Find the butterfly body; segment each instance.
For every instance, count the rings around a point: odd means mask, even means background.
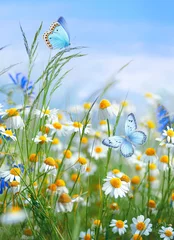
[[[60,17],[57,22],[53,22],[50,26],[50,30],[44,33],[43,37],[46,44],[50,49],[60,49],[68,47],[70,44],[70,37],[67,28],[65,19],[62,17]]]
[[[147,137],[145,133],[142,131],[137,131],[137,125],[135,117],[133,113],[132,113],[128,115],[125,125],[125,130],[126,136],[113,136],[105,139],[101,142],[105,145],[112,148],[119,149],[122,155],[127,158],[130,157],[134,154],[134,146],[139,145],[143,145],[146,141]]]

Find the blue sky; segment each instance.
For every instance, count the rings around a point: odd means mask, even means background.
[[[23,63],[11,72],[21,71],[27,74],[27,57],[25,53],[19,28],[19,21],[25,30],[27,36],[30,42],[34,34],[41,21],[43,21],[43,29],[42,33],[48,29],[50,24],[62,15],[66,18],[70,30],[72,47],[80,45],[88,46],[88,49],[83,51],[89,55],[80,60],[74,61],[70,66],[74,69],[69,75],[64,85],[64,93],[60,92],[60,98],[69,91],[73,90],[76,94],[72,97],[73,101],[82,100],[99,87],[105,84],[106,80],[122,66],[128,61],[133,60],[130,66],[121,73],[118,77],[121,83],[112,90],[118,94],[128,90],[130,90],[130,98],[141,95],[145,91],[150,91],[157,92],[161,89],[165,88],[170,90],[170,84],[173,79],[174,72],[173,68],[174,62],[174,19],[173,15],[174,1],[166,0],[112,0],[108,1],[88,0],[69,0],[59,1],[29,0],[23,1],[18,0],[14,1],[3,1],[0,5],[1,12],[0,17],[0,24],[1,30],[4,34],[0,39],[0,46],[7,44],[11,44],[11,46],[1,54],[0,66],[7,66],[15,61]],[[40,45],[39,54],[35,70],[32,76],[34,80],[45,65],[49,51],[40,37]],[[7,76],[3,76],[1,82],[8,80]],[[79,87],[74,90],[74,81]]]

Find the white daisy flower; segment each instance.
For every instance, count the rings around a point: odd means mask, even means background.
[[[27,216],[24,210],[23,210],[18,207],[12,207],[9,211],[1,215],[1,216],[0,220],[2,224],[16,224],[24,221],[27,217]]]
[[[150,92],[147,92],[147,94],[146,92],[144,96],[149,104],[155,105],[161,100],[161,96],[158,95]]]
[[[161,158],[159,159],[158,166],[159,170],[166,171],[169,169],[169,163],[168,156],[166,155],[165,155],[161,156]]]
[[[58,138],[56,138],[56,137],[52,139],[51,146],[51,150],[55,152],[60,151],[62,151],[63,147],[63,145]]]
[[[57,179],[55,183],[57,187],[57,190],[58,194],[65,193],[69,194],[67,193],[69,192],[67,186],[66,188],[66,184],[65,181],[61,179]]]
[[[120,236],[124,234],[127,230],[126,228],[128,228],[127,221],[126,219],[125,221],[112,219],[110,225],[108,226],[112,227],[112,231],[113,233],[117,233],[117,231]]]
[[[119,177],[111,176],[107,176],[107,178],[103,180],[106,182],[104,183],[102,189],[105,193],[105,195],[110,195],[112,197],[116,198],[121,197],[121,198],[126,196],[126,192],[127,194],[129,190],[129,185],[126,181],[122,181]]]
[[[78,122],[69,122],[65,125],[68,127],[69,131],[74,132],[79,132],[81,135],[83,130],[84,125],[82,123]],[[84,131],[84,134],[88,134],[90,131],[91,124],[87,124]]]
[[[20,129],[24,127],[24,123],[23,120],[19,114],[19,109],[15,108],[9,108],[11,109],[7,109],[5,112],[1,112],[1,114],[0,114],[4,120],[4,122],[7,128],[18,129]]]
[[[89,149],[88,150],[88,151],[92,158],[94,158],[96,160],[103,158],[105,158],[107,155],[107,149],[104,145],[98,144],[100,145],[94,145],[96,146],[91,145]]]
[[[12,181],[10,184],[11,189],[13,193],[14,194],[18,193],[20,188],[20,183],[16,181]]]
[[[150,220],[149,218],[145,219],[146,218],[142,215],[141,215],[136,218],[132,218],[133,223],[131,225],[132,234],[138,234],[148,236],[151,231],[152,233],[152,223],[151,225]]]
[[[15,165],[14,167],[9,170],[0,170],[0,178],[4,178],[5,182],[9,181],[11,182],[15,181],[20,182],[20,177],[21,171],[20,167],[19,167]]]
[[[14,141],[16,141],[17,140],[15,136],[13,135],[12,131],[8,129],[6,131],[4,127],[0,127],[0,134],[8,138],[10,138]]]
[[[58,201],[56,203],[56,212],[71,212],[73,208],[73,203],[71,197],[66,193],[61,193],[61,195],[59,197]]]
[[[25,230],[24,228],[23,234],[21,238],[21,240],[33,240],[34,238],[32,230],[30,228],[26,228]],[[37,230],[36,228],[35,230]]]
[[[83,156],[79,156],[77,159],[75,164],[74,167],[78,172],[79,170],[81,174],[85,172],[88,164],[88,160]]]
[[[158,233],[160,234],[160,238],[166,240],[168,240],[173,239],[174,235],[174,231],[172,227],[166,227],[162,226]]]
[[[76,203],[84,202],[84,198],[77,194],[73,194],[72,197],[72,202],[78,202]]]
[[[94,238],[94,231],[92,231],[89,229],[88,228],[87,232],[85,232],[81,231],[79,237],[81,240],[93,240]]]
[[[97,167],[94,163],[91,162],[87,164],[86,171],[84,173],[85,178],[86,177],[94,175],[95,171],[96,173]]]
[[[50,121],[56,119],[57,119],[57,115],[59,111],[60,110],[56,109],[55,108],[50,110],[49,107],[45,109],[43,106],[42,110],[35,109],[35,110],[34,114],[40,118],[47,117],[48,117]]]
[[[40,143],[41,144],[45,143],[52,142],[52,138],[47,136],[47,134],[43,134],[42,132],[39,132],[38,135],[37,134],[35,138],[32,138],[32,139],[36,144]]]
[[[104,99],[100,101],[99,105],[99,109],[98,113],[99,117],[99,120],[106,120],[112,118],[112,117],[117,115],[117,111],[116,110],[107,99]]]
[[[167,130],[163,130],[162,136],[166,137],[168,143],[170,143],[174,144],[174,131],[172,127],[171,129],[168,125],[167,127]]]
[[[144,154],[142,155],[141,160],[147,163],[156,163],[158,159],[158,157],[156,153],[156,150],[153,148],[147,148]]]
[[[51,129],[52,134],[56,133],[56,135],[60,137],[63,136],[67,135],[70,131],[68,127],[56,121],[54,121],[50,124],[46,124],[45,126]]]
[[[44,172],[50,174],[56,175],[57,171],[57,168],[58,166],[55,160],[51,157],[47,157],[44,161],[44,162],[41,167],[40,170],[40,172]]]
[[[56,184],[53,183],[49,185],[46,191],[48,194],[53,195],[57,194],[57,188]]]

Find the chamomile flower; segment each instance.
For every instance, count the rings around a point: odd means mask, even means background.
[[[65,193],[69,194],[67,193],[69,192],[67,186],[66,188],[66,184],[64,180],[62,179],[57,179],[55,183],[57,187],[57,190],[58,194]]]
[[[56,212],[71,212],[73,208],[73,203],[71,197],[66,193],[61,193],[61,194],[58,199],[56,203]]]
[[[7,109],[5,112],[1,112],[1,116],[4,120],[4,122],[7,128],[18,129],[22,129],[24,127],[24,123],[23,120],[19,114],[19,109],[15,108],[9,108],[11,109]]]
[[[3,128],[5,127],[0,127],[0,135],[1,135],[8,139],[12,139],[14,141],[18,140],[16,138],[13,134],[11,130],[7,129]]]
[[[103,180],[106,182],[104,183],[102,189],[105,193],[105,195],[110,195],[112,197],[116,198],[121,197],[121,198],[126,196],[126,192],[127,194],[129,190],[129,185],[126,181],[122,181],[119,177],[111,176],[107,176],[107,178]]]
[[[80,171],[80,173],[84,173],[85,172],[87,167],[88,161],[84,156],[79,156],[77,159],[76,164],[75,162],[74,168],[78,171]]]
[[[160,238],[166,240],[168,240],[173,239],[174,235],[174,231],[172,227],[166,227],[162,226],[158,233],[160,234]]]
[[[162,98],[158,95],[150,92],[146,92],[144,95],[145,98],[149,104],[156,105],[161,99]]]
[[[156,163],[158,159],[158,157],[156,153],[156,150],[153,148],[147,148],[144,154],[142,155],[141,160],[147,163]]]
[[[21,240],[29,240],[34,239],[33,233],[31,229],[29,228],[25,228],[23,232],[23,234],[21,238]]]
[[[74,132],[79,132],[81,135],[84,127],[85,126],[81,123],[76,121],[74,122],[70,122],[66,124],[69,129],[69,131]],[[84,134],[88,134],[90,131],[91,124],[87,124],[84,131]]]
[[[67,135],[68,133],[69,132],[70,132],[68,127],[64,125],[57,121],[54,121],[50,124],[46,124],[46,127],[49,127],[51,130],[52,134],[56,133],[56,135],[60,137],[63,136]]]
[[[64,164],[65,164],[67,168],[72,167],[75,165],[77,158],[77,154],[73,154],[68,148],[68,150],[64,150],[63,152],[64,158]]]
[[[81,203],[85,202],[84,201],[84,198],[82,197],[78,194],[73,194],[72,197],[72,202]]]
[[[53,195],[57,193],[57,188],[56,184],[53,183],[49,185],[46,191],[47,191],[48,194]]]
[[[110,205],[110,208],[113,212],[113,214],[119,213],[120,211],[120,209],[118,203],[114,202],[113,201]]]
[[[112,105],[107,99],[102,99],[99,104],[99,109],[98,113],[99,117],[99,120],[106,120],[111,118],[117,114],[117,111],[116,110]]]
[[[105,158],[107,155],[107,148],[104,146],[100,144],[94,146],[92,145],[88,150],[88,151],[91,156],[92,157],[96,160],[103,158]]]
[[[51,157],[47,157],[44,161],[44,162],[41,167],[40,170],[40,172],[50,173],[51,174],[56,175],[57,171],[57,168],[58,166],[55,160]]]
[[[94,231],[92,231],[89,229],[88,228],[87,232],[85,232],[81,231],[79,237],[81,240],[93,240],[94,238],[93,239],[94,235]]]
[[[135,113],[136,109],[136,107],[131,103],[126,100],[123,101],[122,100],[120,104],[123,109],[123,113],[129,114],[131,112]]]
[[[9,186],[10,186],[13,193],[14,194],[18,193],[20,188],[20,183],[16,181],[11,181],[13,182],[10,182]]]
[[[169,160],[167,155],[164,155],[162,156],[161,157],[159,160],[158,165],[159,170],[165,171],[169,169]]]
[[[5,182],[9,181],[11,182],[15,181],[20,182],[20,177],[22,170],[19,165],[14,165],[14,167],[9,170],[0,170],[0,178],[3,178]]]
[[[155,177],[159,176],[159,172],[160,174],[158,167],[157,169],[157,165],[154,163],[149,163],[149,171],[151,176],[155,176]]]
[[[97,167],[94,163],[91,162],[87,164],[86,171],[84,173],[85,178],[86,177],[94,175],[95,171],[96,173]]]
[[[37,136],[36,134],[36,137],[31,139],[37,144],[42,144],[50,142],[52,142],[52,138],[47,136],[47,134],[43,134],[42,132],[39,132]]]
[[[51,145],[51,150],[55,152],[60,151],[63,149],[63,145],[60,141],[59,138],[54,137],[52,140]]]
[[[112,231],[113,233],[117,233],[117,231],[120,236],[124,234],[127,230],[126,228],[128,228],[127,221],[126,219],[125,221],[112,219],[110,225],[108,226],[112,227]]]
[[[146,218],[142,215],[141,215],[136,218],[132,218],[133,223],[131,225],[132,234],[138,234],[147,236],[151,233],[149,232],[152,232],[152,223],[151,225],[150,220],[149,218],[145,219]]]
[[[26,213],[25,212],[25,211],[20,208],[15,206],[8,210],[9,211],[5,213],[1,215],[1,216],[0,220],[2,224],[16,224],[24,221],[27,217]]]
[[[55,108],[50,110],[48,106],[48,108],[44,108],[43,106],[42,110],[35,109],[35,110],[34,114],[38,117],[41,118],[45,117],[49,118],[50,121],[56,119],[57,119],[57,115],[59,111],[60,110],[56,109]]]

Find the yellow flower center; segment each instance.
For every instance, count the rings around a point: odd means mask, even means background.
[[[145,223],[143,222],[139,222],[136,224],[136,228],[140,231],[143,231],[146,227]]]
[[[128,101],[122,101],[121,103],[122,107],[127,107],[129,105]]]
[[[134,184],[139,184],[140,182],[140,177],[139,176],[135,176],[131,179],[131,183]]]
[[[122,182],[123,181],[124,181],[128,183],[130,182],[130,178],[126,175],[124,175],[120,178]]]
[[[63,115],[60,113],[57,114],[58,120],[62,120],[63,119]]]
[[[99,105],[99,108],[102,109],[109,108],[107,107],[111,106],[111,104],[107,99],[103,99],[103,101],[102,99]]]
[[[86,158],[82,157],[79,157],[78,160],[79,163],[83,165],[85,165],[87,162]]]
[[[145,97],[148,98],[153,98],[153,94],[148,92],[146,94],[145,92]]]
[[[88,138],[86,137],[82,137],[81,143],[82,141],[83,144],[87,144],[88,142]]]
[[[74,122],[73,125],[75,128],[82,128],[84,126],[79,122]]]
[[[116,225],[117,228],[123,228],[124,226],[124,222],[120,220],[118,220],[115,225]]]
[[[65,157],[69,159],[72,157],[72,152],[69,150],[65,150],[64,153]]]
[[[88,166],[86,169],[86,172],[91,172],[91,167]]]
[[[172,193],[172,201],[174,201],[174,193]]]
[[[54,128],[58,130],[61,130],[62,128],[62,124],[61,124],[58,122],[54,122],[53,125]]]
[[[119,210],[119,208],[118,204],[114,202],[114,203],[111,204],[110,207],[112,210]]]
[[[133,240],[143,240],[141,236],[139,234],[135,234],[133,237]]]
[[[156,164],[152,163],[151,164],[150,162],[149,167],[151,170],[155,170],[157,168]]]
[[[53,138],[52,144],[55,145],[59,144],[59,142],[60,142],[58,138]]]
[[[45,159],[44,162],[45,164],[51,166],[55,166],[56,164],[55,160],[51,157],[49,157]]]
[[[110,181],[111,185],[115,188],[120,188],[122,184],[121,180],[118,178],[112,178]]]
[[[64,180],[60,179],[57,179],[55,185],[56,183],[57,187],[61,187],[65,186],[65,184]]]
[[[97,153],[101,153],[103,151],[102,147],[98,146],[95,148],[95,152]]]
[[[12,181],[10,184],[11,187],[17,187],[20,183],[16,181]]]
[[[140,160],[142,156],[143,155],[138,155],[137,158],[137,160]]]
[[[30,155],[29,160],[32,162],[37,162],[38,160],[38,156],[34,153]]]
[[[41,142],[41,143],[45,143],[47,139],[46,136],[40,136],[39,139]]]
[[[100,138],[101,136],[101,132],[97,131],[95,133],[95,137]]]
[[[49,115],[50,114],[50,110],[48,109],[44,110],[42,110],[42,113],[45,114]]]
[[[12,213],[16,213],[21,211],[21,208],[17,206],[13,206],[11,210]]]
[[[168,130],[167,131],[167,136],[172,137],[174,137],[174,131],[170,129]]]
[[[148,122],[147,120],[147,125],[149,129],[154,129],[155,127],[155,123],[153,121],[149,120]]]
[[[69,195],[65,193],[62,193],[59,198],[58,201],[59,202],[64,204],[65,203],[70,203],[71,201],[71,199]]]
[[[154,156],[156,153],[155,149],[153,148],[147,148],[145,152],[146,154],[146,155],[150,156]]]
[[[120,173],[120,170],[116,169],[113,169],[112,172],[113,174],[117,174]]]
[[[148,205],[148,207],[152,208],[156,208],[156,202],[153,200],[149,200]]]
[[[18,116],[19,114],[17,109],[15,108],[9,108],[11,109],[8,109],[5,111],[9,114],[7,115],[11,117],[14,116]]]
[[[11,130],[5,130],[5,132],[8,136],[12,136],[13,134]]]
[[[10,170],[10,174],[14,175],[15,176],[19,176],[21,171],[20,172],[20,168],[13,168]]]
[[[89,110],[91,107],[91,103],[87,102],[88,103],[84,103],[83,106],[85,110]]]
[[[96,219],[95,221],[94,219],[94,225],[95,225],[99,226],[100,224],[100,220]]]
[[[80,176],[77,175],[79,174],[72,174],[71,176],[71,180],[75,182],[76,181],[80,181]]]
[[[160,162],[168,164],[168,156],[167,155],[163,155],[160,159]]]
[[[156,180],[156,177],[152,176],[150,176],[147,178],[149,182],[152,182]]]
[[[139,171],[143,168],[139,165],[137,163],[135,167],[136,171]]]
[[[107,123],[107,121],[105,120],[101,120],[99,124],[102,125],[106,125]]]
[[[168,230],[167,231],[166,229],[165,234],[167,237],[171,237],[172,235],[172,231]]]
[[[32,235],[32,230],[30,229],[24,229],[23,233],[24,233],[25,236],[32,236],[33,234]]]
[[[91,240],[91,235],[90,234],[86,234],[84,237],[84,240]]]
[[[48,134],[50,130],[50,128],[46,126],[42,126],[41,129],[42,132]]]
[[[0,137],[0,146],[3,142],[1,138]]]
[[[47,188],[51,191],[54,192],[58,189],[57,188],[56,184],[52,184]]]

